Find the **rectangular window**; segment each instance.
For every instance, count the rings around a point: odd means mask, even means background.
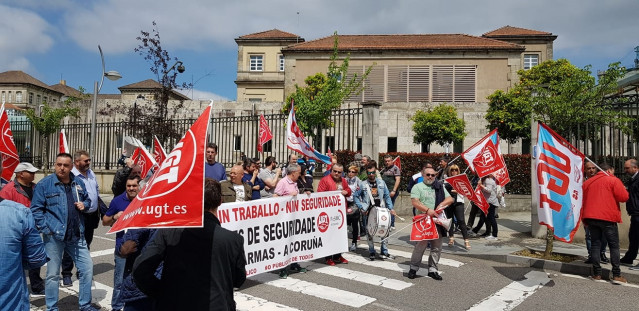
[[[263,71],[263,55],[250,55],[250,71]]]
[[[362,148],[362,137],[357,137],[357,140],[356,145],[357,143],[356,150],[357,150],[361,152]]]
[[[17,91],[16,94],[16,103],[22,103],[23,98],[22,97],[22,93],[21,91]]]
[[[430,66],[409,66],[408,85],[408,94],[409,102],[429,102],[430,77]]]
[[[262,98],[249,98],[249,102],[261,102],[262,100]]]
[[[427,144],[423,143],[421,143],[420,146],[420,152],[423,153],[428,153],[429,151],[429,146]]]
[[[406,102],[409,82],[409,77],[408,66],[404,65],[389,65],[387,68],[387,85],[388,89],[387,94],[387,102]]]
[[[29,104],[33,104],[33,95],[34,95],[33,93],[29,93]]]
[[[475,102],[475,92],[476,70],[476,65],[456,65],[454,69],[454,102]]]
[[[397,137],[388,137],[387,140],[387,152],[397,152]]]
[[[336,151],[335,150],[335,137],[333,136],[326,136],[325,139],[325,145],[326,147],[325,152],[328,152],[329,147],[332,152]]]
[[[6,95],[5,91],[2,91],[1,96],[1,100],[3,104],[6,100]]]
[[[452,102],[453,100],[454,67],[451,65],[433,65],[432,98],[432,102]]]
[[[539,60],[539,56],[536,54],[524,54],[524,70],[527,70],[537,65],[538,65]]]
[[[266,152],[272,152],[273,141],[271,140],[270,140],[264,144],[263,147],[263,151]]]
[[[285,70],[284,67],[285,69],[284,62],[284,57],[283,55],[279,55],[279,71],[283,72]]]
[[[373,66],[369,74],[366,78],[364,82],[363,101],[377,101],[381,102],[384,101],[385,75],[385,66]]]

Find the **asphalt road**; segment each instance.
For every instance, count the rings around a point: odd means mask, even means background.
[[[636,298],[639,293],[639,285],[614,285],[605,281],[595,281],[582,277],[552,272],[548,273],[531,268],[445,254],[440,262],[443,281],[436,281],[426,276],[426,267],[420,270],[417,278],[413,280],[404,277],[412,248],[390,245],[391,253],[397,256],[395,260],[367,260],[368,254],[365,241],[360,241],[358,250],[344,255],[351,262],[330,268],[320,260],[303,263],[310,271],[304,274],[291,274],[288,279],[282,280],[274,273],[261,274],[251,278],[235,293],[239,310],[350,310],[361,309],[369,311],[380,310],[629,310],[636,309]],[[94,277],[93,302],[104,310],[111,310],[110,301],[113,282],[113,259],[114,235],[105,235],[106,228],[102,227],[97,230],[91,249],[94,265]],[[59,306],[61,310],[77,310],[77,280],[74,276],[74,287],[61,289]],[[45,310],[44,297],[32,297],[32,310]]]

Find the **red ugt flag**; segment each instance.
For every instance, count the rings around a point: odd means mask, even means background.
[[[0,128],[1,132],[0,145],[0,153],[2,157],[2,173],[1,175],[2,183],[5,184],[11,181],[13,173],[20,161],[17,149],[14,143],[7,112],[5,111],[4,102],[0,110]]]
[[[146,177],[148,173],[156,164],[147,151],[140,147],[135,149],[132,157],[134,160],[134,164],[141,166],[141,177],[144,178]]]
[[[413,217],[413,222],[411,232],[410,240],[413,241],[432,240],[440,238],[435,223],[429,215],[425,214],[420,214]]]
[[[263,153],[263,146],[266,142],[270,141],[273,137],[272,133],[265,118],[263,114],[260,115],[259,132],[259,139],[257,147],[257,151],[261,153]]]
[[[485,199],[479,187],[475,190],[473,190],[472,186],[466,174],[458,174],[460,175],[453,176],[446,179],[446,182],[448,182],[458,194],[462,195],[475,203],[486,215],[488,210],[489,205]]]
[[[153,151],[153,156],[155,161],[159,166],[166,158],[166,153],[164,149],[160,143],[158,138],[154,134]]]
[[[505,167],[499,147],[499,138],[497,130],[495,129],[481,139],[472,146],[462,153],[462,157],[466,163],[467,163],[471,170],[475,171],[480,178],[497,171]]]
[[[129,228],[137,228],[202,227],[203,221],[204,171],[206,139],[212,105],[211,103],[178,143],[148,182],[109,231],[110,234]]]
[[[59,137],[59,153],[71,153],[69,148],[68,145],[65,132],[63,128],[60,132]]]
[[[393,160],[393,164],[399,168],[401,172],[401,161],[399,156],[398,156]]]

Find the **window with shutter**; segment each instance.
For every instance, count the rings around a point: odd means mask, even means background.
[[[349,66],[347,73],[346,78],[341,81],[344,83],[348,83],[357,75],[358,78],[362,76],[366,69],[364,66]],[[346,100],[350,101],[361,102],[363,97],[363,92],[359,93],[361,94],[353,94]]]
[[[390,64],[387,68],[387,102],[406,102],[407,100],[409,80],[408,77],[408,66],[404,65],[400,65],[396,66]]]
[[[369,74],[366,78],[364,82],[363,101],[377,101],[384,102],[385,78],[385,70],[384,66],[373,66]]]
[[[453,97],[454,67],[451,65],[433,65],[432,90],[432,102],[453,102]]]
[[[430,73],[430,66],[409,66],[408,93],[408,102],[429,102],[429,95]]]
[[[454,72],[454,102],[475,102],[475,93],[476,85],[475,87],[476,75],[476,65],[456,65]]]

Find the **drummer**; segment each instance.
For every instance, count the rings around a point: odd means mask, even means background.
[[[379,207],[388,209],[391,215],[396,215],[391,199],[389,190],[387,186],[381,178],[377,177],[376,172],[376,168],[374,164],[370,163],[366,167],[366,174],[367,178],[362,182],[363,186],[363,191],[358,192],[354,199],[358,206],[363,206],[363,210],[368,213],[372,208]],[[373,237],[367,229],[367,237],[369,249],[369,260],[373,261],[377,257],[374,246]],[[389,254],[387,246],[387,240],[382,240],[380,252],[380,258],[385,259],[394,259],[394,257]],[[388,227],[390,230],[390,218],[388,218]],[[379,223],[376,219],[373,223]]]

